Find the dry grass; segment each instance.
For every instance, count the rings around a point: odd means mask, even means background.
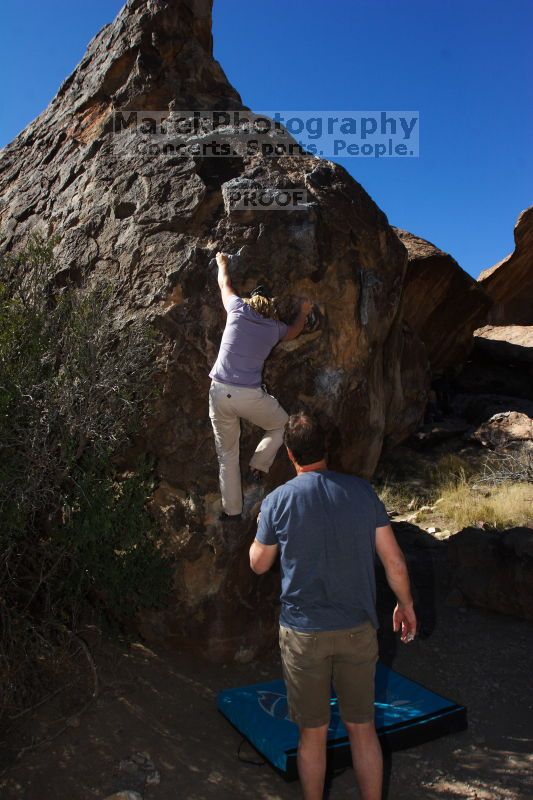
[[[526,483],[502,483],[493,487],[480,487],[465,479],[442,486],[440,493],[440,501],[438,505],[438,514],[449,522],[453,528],[458,529],[482,522],[501,529],[519,525],[531,525],[533,518],[533,485]]]
[[[380,498],[387,508],[402,513],[418,511],[431,505],[440,497],[442,487],[469,479],[474,473],[474,468],[465,460],[453,454],[441,456],[434,464],[422,461],[406,464],[406,469],[404,474],[397,469],[393,472],[388,474],[383,482],[376,481]],[[421,515],[431,512],[420,511]]]
[[[440,487],[455,483],[466,481],[471,478],[476,474],[476,469],[473,464],[455,453],[448,453],[440,457],[434,465],[428,470],[428,483],[432,488],[434,492],[439,492]]]
[[[404,485],[387,481],[379,487],[378,492],[380,498],[387,509],[402,512],[408,508],[415,510],[423,503],[417,493],[413,491],[413,488],[408,485]]]
[[[521,525],[531,525],[533,521],[533,485],[529,479],[531,473],[531,454],[527,453],[502,454],[490,453],[482,459],[467,459],[456,453],[443,454],[433,463],[427,458],[423,461],[407,457],[402,465],[397,465],[378,486],[378,492],[387,509],[405,515],[416,514],[415,523],[432,523],[451,530],[459,530],[464,527],[482,522],[494,527],[503,528]]]

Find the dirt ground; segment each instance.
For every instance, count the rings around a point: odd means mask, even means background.
[[[135,790],[146,800],[234,800],[238,798],[259,798],[263,800],[289,800],[300,796],[298,783],[287,784],[270,766],[245,764],[236,755],[242,738],[216,710],[216,695],[220,689],[281,677],[277,651],[260,662],[216,666],[182,654],[137,643],[118,648],[103,641],[92,646],[100,671],[100,696],[53,741],[26,752],[0,779],[1,800],[96,800],[120,790]],[[396,670],[468,707],[469,730],[393,754],[386,764],[388,800],[463,798],[482,800],[523,800],[533,797],[533,703],[531,672],[533,649],[533,623],[478,610],[447,606],[446,545],[434,549],[406,548],[421,616],[421,634],[412,645],[401,645],[389,634],[389,598],[381,600],[382,630],[382,659]],[[332,800],[358,797],[351,768],[333,777],[327,796]],[[255,752],[245,745],[243,755],[253,758]]]

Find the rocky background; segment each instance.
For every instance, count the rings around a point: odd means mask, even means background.
[[[145,614],[139,622],[143,635],[185,645],[215,660],[247,661],[273,642],[278,576],[253,577],[246,555],[262,495],[292,474],[281,452],[264,487],[245,487],[245,518],[239,528],[225,533],[216,521],[219,509],[217,466],[208,413],[208,372],[215,359],[224,321],[212,257],[219,249],[232,254],[231,269],[235,288],[244,295],[259,283],[267,283],[291,306],[291,298],[306,294],[316,303],[312,321],[298,340],[278,346],[264,373],[270,388],[289,412],[303,405],[320,414],[328,434],[331,466],[370,478],[382,454],[420,429],[430,395],[443,412],[491,425],[493,409],[523,413],[507,401],[492,400],[501,387],[513,387],[512,396],[531,400],[523,370],[531,367],[531,209],[523,213],[516,228],[516,250],[508,259],[473,281],[450,256],[420,238],[394,228],[366,192],[341,166],[312,156],[203,158],[149,151],[147,135],[130,130],[113,132],[114,110],[247,110],[212,55],[211,0],[129,0],[117,18],[92,40],[81,63],[65,81],[47,109],[0,154],[0,227],[4,251],[16,252],[35,231],[48,238],[57,234],[55,287],[74,280],[81,292],[104,279],[112,282],[116,307],[109,324],[119,329],[141,319],[163,331],[166,340],[157,360],[161,395],[132,451],[120,454],[121,468],[131,469],[143,452],[156,456],[158,484],[150,506],[178,560],[172,604],[163,612]],[[310,201],[294,212],[235,211],[227,202],[230,188],[249,184],[274,191],[305,186]],[[256,445],[258,432],[244,425],[241,454],[243,466]],[[230,142],[239,140],[239,127],[228,125],[225,135]],[[454,390],[463,406],[451,408],[451,384]]]

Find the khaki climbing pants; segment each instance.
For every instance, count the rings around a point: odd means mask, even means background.
[[[209,391],[209,413],[214,433],[215,445],[219,463],[219,479],[223,510],[230,515],[242,513],[242,493],[239,460],[240,418],[244,419],[263,429],[265,433],[258,445],[250,462],[250,467],[268,473],[277,452],[283,441],[283,434],[288,416],[277,400],[261,387],[253,388],[235,386],[218,382],[213,380]]]

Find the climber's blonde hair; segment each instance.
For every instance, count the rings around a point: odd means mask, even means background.
[[[244,302],[248,304],[255,312],[266,318],[276,320],[278,319],[276,307],[274,301],[261,295],[254,295],[253,297],[244,299]]]

